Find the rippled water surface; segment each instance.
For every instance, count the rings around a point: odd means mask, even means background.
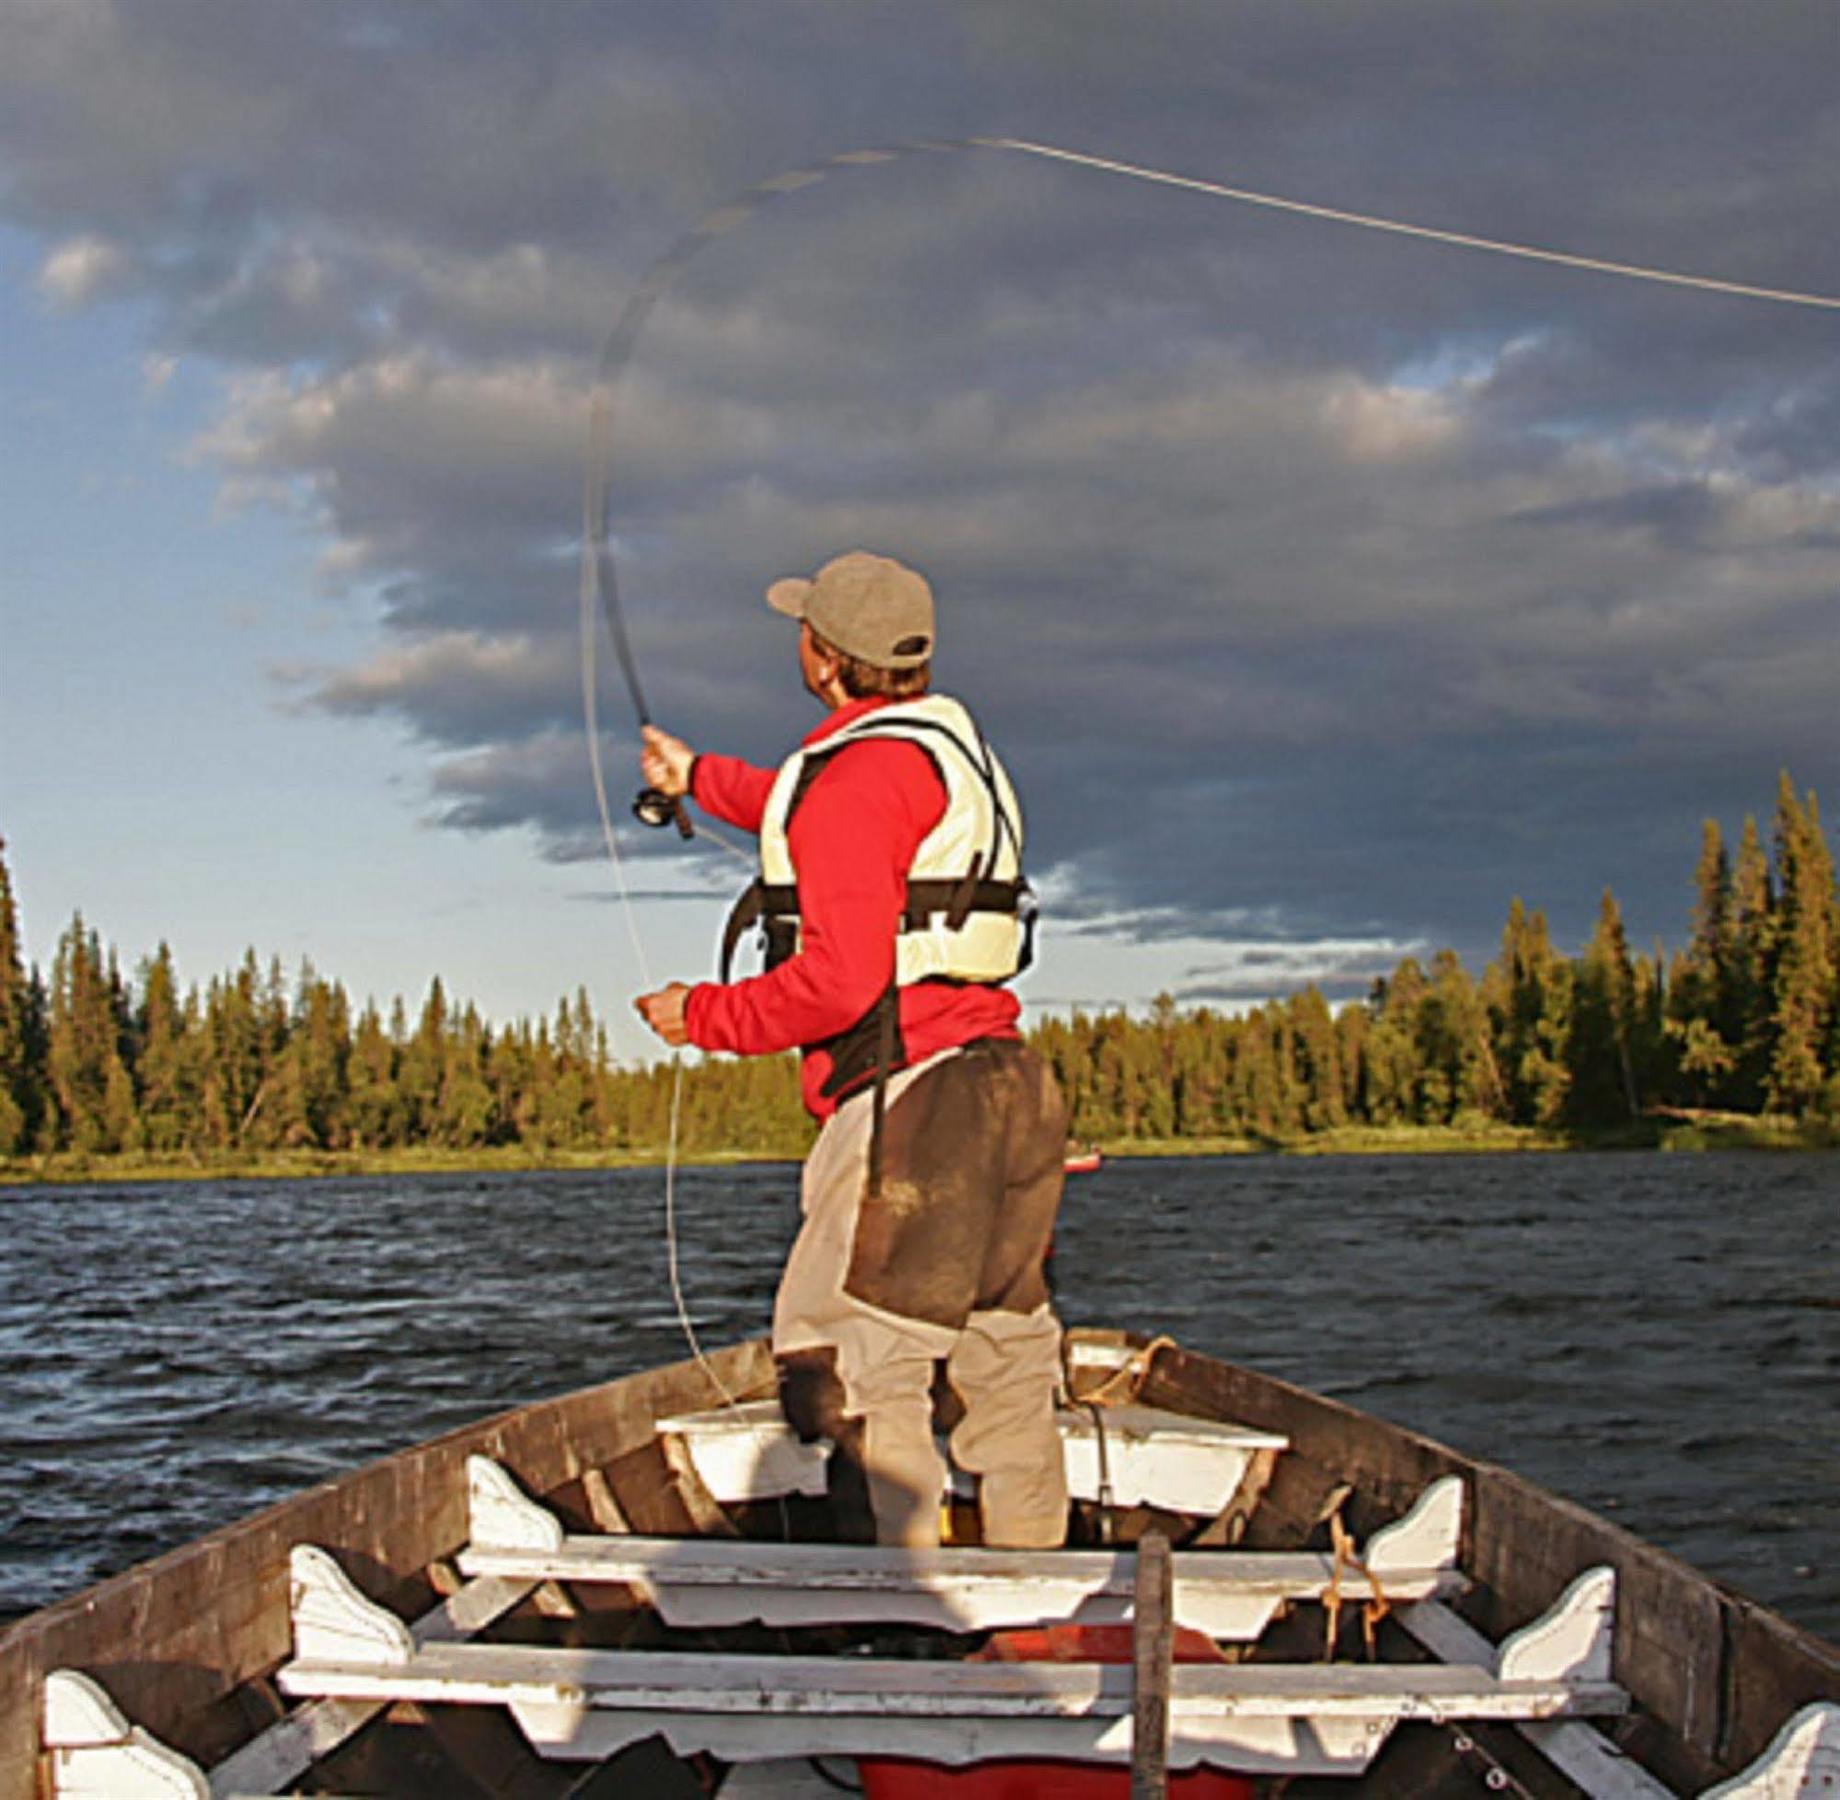
[[[1500,1462],[1613,1517],[1829,1637],[1840,1638],[1840,1157],[1518,1157],[1120,1162],[1070,1182],[1056,1260],[1061,1307],[1071,1321],[1133,1325],[1287,1377]],[[665,1267],[660,1175],[636,1172],[0,1190],[0,1619],[32,1608],[343,1469],[495,1410],[683,1355]],[[707,1343],[723,1343],[764,1329],[775,1274],[796,1217],[796,1169],[769,1165],[680,1175],[684,1285]]]

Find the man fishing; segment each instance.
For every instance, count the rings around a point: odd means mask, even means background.
[[[692,749],[654,726],[645,728],[642,770],[650,786],[759,836],[761,874],[730,915],[720,983],[672,984],[634,1003],[664,1042],[752,1056],[800,1048],[803,1099],[823,1126],[802,1173],[802,1223],[778,1287],[772,1333],[783,1412],[803,1439],[831,1438],[830,1492],[843,1536],[914,1547],[937,1544],[944,1471],[933,1439],[933,1378],[940,1360],[965,1410],[949,1441],[954,1463],[977,1476],[985,1542],[1006,1547],[1057,1547],[1064,1539],[1068,1494],[1053,1411],[1061,1335],[1042,1273],[1064,1177],[1065,1112],[1053,1073],[1018,1037],[1019,1002],[1005,985],[1027,961],[1031,899],[1021,868],[1022,818],[1009,779],[963,704],[928,691],[935,630],[933,593],[923,576],[892,559],[856,551],[768,589],[768,604],[799,623],[798,660],[805,687],[828,712],[777,771]],[[733,944],[756,921],[765,929],[766,971],[750,979],[727,979]]]

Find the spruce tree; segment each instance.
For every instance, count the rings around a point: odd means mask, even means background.
[[[1552,946],[1545,916],[1540,910],[1529,912],[1518,896],[1511,903],[1498,956],[1485,972],[1482,993],[1489,1012],[1497,1062],[1506,1096],[1507,1116],[1518,1124],[1550,1127],[1559,1122],[1568,1105],[1570,1078],[1566,1057],[1572,1029],[1573,983],[1571,971]]]
[[[492,1094],[485,1075],[490,1046],[489,1036],[474,1006],[469,1003],[461,1013],[450,1043],[439,1106],[438,1130],[441,1143],[457,1148],[468,1148],[486,1143],[493,1127]]]
[[[1733,866],[1729,1016],[1731,1023],[1730,1043],[1736,1059],[1728,1089],[1733,1105],[1746,1111],[1761,1108],[1773,1049],[1771,976],[1775,957],[1775,899],[1767,856],[1754,815],[1746,816]]]
[[[1344,1005],[1336,1014],[1335,1023],[1338,1062],[1342,1079],[1342,1110],[1345,1118],[1359,1118],[1362,1110],[1370,1014],[1364,1005],[1353,1003]]]
[[[1429,987],[1422,968],[1414,958],[1406,957],[1398,964],[1390,978],[1376,982],[1369,1006],[1373,1016],[1366,1040],[1366,1087],[1363,1107],[1370,1122],[1381,1125],[1418,1121],[1421,1092],[1418,1040],[1419,1008]]]
[[[29,1039],[31,994],[21,952],[16,905],[4,855],[5,841],[0,837],[0,1157],[13,1157],[30,1147],[37,1109],[36,1082]]]
[[[179,997],[170,947],[162,940],[154,956],[143,963],[137,1025],[139,1052],[135,1069],[143,1134],[148,1148],[168,1153],[186,1145],[194,1126],[195,1096],[188,1092],[192,1066],[187,1043],[187,1021]]]
[[[448,1047],[448,1008],[444,985],[438,976],[433,979],[415,1030],[404,1046],[397,1073],[397,1086],[404,1113],[404,1128],[408,1141],[419,1142],[430,1140],[438,1129],[439,1099],[445,1076]]]
[[[1635,1077],[1633,1030],[1635,1011],[1635,975],[1619,908],[1610,889],[1603,890],[1597,924],[1578,971],[1575,1013],[1569,1060],[1572,1077],[1571,1115],[1576,1124],[1599,1125],[1635,1116],[1640,1106]]]
[[[1778,901],[1770,977],[1769,1010],[1772,1040],[1765,1099],[1773,1109],[1799,1114],[1811,1111],[1822,1098],[1828,1072],[1823,1065],[1835,995],[1834,868],[1821,830],[1818,803],[1812,790],[1801,804],[1786,769],[1780,777],[1775,825]]]
[[[1312,985],[1290,997],[1287,1006],[1295,1078],[1304,1129],[1312,1131],[1331,1129],[1346,1123],[1347,1116],[1340,1059],[1341,1048],[1331,1011],[1319,989]]]
[[[355,1030],[347,1065],[347,1114],[350,1140],[356,1147],[370,1149],[396,1147],[402,1140],[402,1107],[395,1080],[397,1052],[374,1003],[367,1003]]]
[[[1724,1104],[1737,1059],[1742,1026],[1738,1011],[1735,910],[1731,867],[1717,820],[1709,818],[1702,825],[1701,850],[1696,871],[1691,944],[1675,962],[1665,1008],[1665,1032],[1671,1043],[1680,1085],[1694,1104],[1702,1106]]]
[[[135,1119],[132,1086],[120,1052],[121,1025],[116,988],[97,934],[86,927],[79,912],[61,937],[54,960],[50,996],[48,1082],[57,1112],[58,1145],[89,1153],[106,1153],[134,1147]]]
[[[1505,1117],[1506,1098],[1492,1042],[1488,1013],[1481,996],[1455,952],[1445,948],[1434,958],[1431,990],[1420,1005],[1417,1037],[1420,1065],[1421,1117],[1434,1123]]]

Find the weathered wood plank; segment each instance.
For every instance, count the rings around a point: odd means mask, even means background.
[[[210,1771],[213,1794],[266,1793],[289,1787],[320,1758],[351,1737],[381,1711],[381,1705],[331,1700],[308,1703],[272,1726]],[[408,1627],[416,1648],[442,1642],[464,1641],[519,1604],[535,1585],[525,1580],[486,1576],[472,1581]]]
[[[577,1586],[617,1583],[636,1588],[672,1625],[718,1627],[758,1621],[772,1626],[896,1622],[964,1632],[1075,1619],[1085,1624],[1118,1623],[1130,1618],[1135,1568],[1126,1551],[1009,1552],[957,1547],[915,1551],[887,1547],[668,1539],[567,1537],[556,1551],[468,1547],[456,1560],[465,1572],[558,1580]],[[1257,1638],[1282,1604],[1319,1600],[1334,1582],[1333,1559],[1323,1552],[1175,1552],[1176,1622],[1216,1638],[1247,1643]],[[1466,1581],[1455,1569],[1393,1568],[1377,1578],[1390,1599],[1401,1602],[1461,1591]]]
[[[1131,1800],[1166,1800],[1168,1792],[1171,1681],[1174,1637],[1172,1561],[1168,1539],[1153,1531],[1140,1540],[1136,1548],[1135,1614],[1133,1637],[1133,1747],[1131,1771]]]
[[[1674,1800],[1673,1790],[1657,1780],[1584,1721],[1559,1722],[1520,1723],[1515,1727],[1593,1800]],[[1446,1663],[1463,1663],[1482,1668],[1494,1666],[1497,1647],[1442,1603],[1431,1600],[1402,1609],[1393,1616],[1413,1638]]]
[[[1493,1640],[1528,1622],[1583,1567],[1608,1564],[1617,1575],[1617,1677],[1646,1715],[1630,1734],[1653,1773],[1677,1792],[1695,1793],[1757,1755],[1796,1705],[1840,1695],[1840,1652],[1579,1506],[1496,1466],[1467,1459],[1442,1444],[1270,1376],[1178,1349],[1160,1352],[1140,1397],[1149,1404],[1190,1408],[1286,1435],[1291,1443],[1247,1541],[1269,1546],[1303,1541],[1324,1494],[1353,1475],[1358,1481],[1348,1520],[1364,1532],[1441,1474],[1462,1474],[1470,1493],[1462,1565],[1479,1586],[1463,1611]]]
[[[462,1704],[559,1703],[654,1710],[758,1713],[770,1711],[925,1715],[954,1704],[996,1717],[1097,1712],[1128,1716],[1132,1705],[1131,1670],[1122,1665],[584,1650],[465,1643],[429,1646],[398,1665],[300,1660],[283,1667],[278,1678],[285,1693]],[[1489,1671],[1445,1664],[1201,1664],[1176,1665],[1170,1676],[1170,1716],[1517,1718],[1621,1713],[1628,1698],[1611,1683],[1530,1679],[1500,1682]]]
[[[418,1573],[467,1539],[463,1459],[476,1450],[514,1469],[527,1486],[542,1493],[648,1443],[659,1414],[707,1406],[719,1397],[694,1362],[685,1362],[495,1416],[342,1477],[147,1563],[0,1631],[0,1800],[36,1800],[39,1698],[44,1677],[54,1668],[82,1669],[98,1677],[125,1713],[159,1739],[209,1766],[249,1737],[249,1722],[226,1701],[235,1689],[275,1668],[290,1652],[287,1565],[293,1543],[310,1540],[336,1550],[367,1572],[367,1587],[409,1610],[423,1610],[427,1591]],[[771,1363],[764,1344],[756,1342],[715,1353],[710,1361],[731,1392],[746,1393],[771,1385]]]

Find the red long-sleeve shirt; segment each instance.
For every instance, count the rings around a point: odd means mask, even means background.
[[[816,1117],[827,1117],[837,1103],[820,1092],[832,1072],[829,1052],[809,1048],[858,1023],[894,978],[895,943],[909,870],[920,844],[944,817],[948,795],[929,755],[909,741],[874,739],[851,745],[828,762],[809,786],[790,823],[788,845],[798,885],[801,934],[799,951],[770,972],[729,984],[701,983],[690,994],[685,1018],[690,1041],[701,1049],[753,1055],[805,1048],[800,1079],[805,1104]],[[909,1063],[977,1038],[1016,1036],[1021,1003],[1006,988],[923,982],[898,990],[899,1028]],[[692,797],[705,811],[741,829],[758,832],[776,773],[734,758],[704,754],[695,762]],[[802,741],[813,746],[887,701],[868,699],[851,702],[833,712]]]

